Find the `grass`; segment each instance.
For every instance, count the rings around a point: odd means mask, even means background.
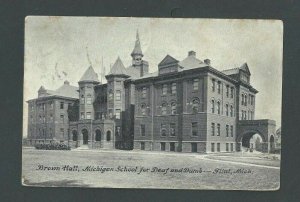
[[[32,149],[23,149],[23,163],[22,168],[23,184],[29,186],[68,186],[125,188],[150,188],[173,189],[211,189],[234,190],[273,190],[279,188],[279,180],[280,170],[271,168],[260,167],[248,165],[239,165],[228,162],[221,162],[206,160],[205,158],[214,158],[222,160],[229,159],[227,154],[225,156],[212,155],[202,156],[198,154],[182,154],[166,152],[162,153],[156,152],[114,151],[44,151]],[[139,174],[136,172],[85,172],[81,170],[88,166],[96,166],[111,167],[115,169],[119,166],[123,167],[141,169],[141,167],[151,169],[147,172]],[[52,166],[61,167],[65,165],[79,165],[79,171],[45,170],[46,171],[36,170],[39,164],[45,166]],[[161,172],[150,172],[154,167],[165,169],[179,169],[184,168],[207,171],[200,173],[191,173],[185,172],[178,173],[168,172],[164,174]],[[214,174],[213,170],[218,169],[229,169],[233,171],[237,169],[248,169],[252,173],[244,174],[237,173],[225,174]],[[239,155],[232,155],[231,160],[237,162],[245,162]],[[265,165],[269,165],[270,160],[260,159],[258,164]],[[246,162],[251,163],[258,163],[249,157]]]

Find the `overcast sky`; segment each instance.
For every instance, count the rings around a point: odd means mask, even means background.
[[[54,90],[61,86],[66,79],[73,85],[77,85],[80,78],[89,65],[87,53],[96,72],[100,75],[102,59],[107,73],[111,64],[113,64],[119,55],[125,66],[129,66],[131,62],[130,54],[133,49],[137,30],[138,28],[144,59],[149,62],[149,72],[156,71],[158,63],[168,54],[179,60],[185,59],[189,50],[194,50],[201,61],[209,57],[212,66],[219,70],[237,67],[247,62],[251,72],[251,83],[259,92],[256,97],[256,119],[262,119],[266,118],[275,120],[278,128],[281,124],[282,67],[283,31],[282,22],[273,20],[232,20],[210,19],[170,19],[148,18],[122,18],[100,17],[37,17],[27,17],[25,21],[25,51],[24,108],[23,128],[25,137],[27,132],[27,105],[26,100],[36,98],[38,89],[42,85],[47,89]]]

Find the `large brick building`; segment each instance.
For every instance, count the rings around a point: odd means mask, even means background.
[[[209,58],[203,61],[197,59],[195,51],[189,51],[185,59],[180,61],[168,55],[158,64],[157,71],[148,73],[149,66],[147,61],[143,60],[143,54],[141,48],[138,33],[134,48],[131,54],[132,60],[132,65],[126,68],[119,57],[106,75],[107,83],[101,84],[92,66],[88,68],[78,83],[80,88],[72,86],[66,81],[63,86],[55,91],[49,91],[42,86],[38,92],[38,98],[27,101],[29,105],[28,136],[29,143],[57,141],[67,142],[74,147],[83,146],[93,148],[108,148],[154,150],[186,152],[232,152],[241,149],[241,145],[248,146],[252,134],[259,133],[266,145],[265,152],[270,148],[270,138],[274,137],[275,122],[271,120],[254,120],[255,112],[255,96],[258,91],[250,85],[251,74],[246,63],[237,68],[220,71],[211,66]]]

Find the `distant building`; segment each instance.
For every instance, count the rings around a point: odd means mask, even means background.
[[[189,51],[186,57],[181,62],[169,55],[165,56],[159,64],[156,72],[149,73],[149,63],[144,60],[138,33],[137,33],[135,45],[131,54],[132,60],[132,65],[126,68],[119,57],[106,76],[107,84],[101,84],[92,66],[88,68],[78,83],[80,88],[72,86],[67,82],[56,91],[50,91],[41,86],[38,98],[29,100],[28,141],[31,143],[57,141],[68,142],[74,147],[86,145],[91,148],[107,148],[152,150],[161,151],[196,152],[232,152],[241,149],[241,144],[249,146],[252,135],[259,132],[262,137],[262,141],[266,144],[265,151],[270,148],[269,139],[274,133],[273,129],[275,122],[271,120],[255,120],[255,96],[258,91],[250,85],[251,74],[247,62],[240,67],[222,71],[213,68],[209,59],[202,61],[196,57],[196,52]],[[77,120],[68,120],[68,105],[70,110],[76,108]]]

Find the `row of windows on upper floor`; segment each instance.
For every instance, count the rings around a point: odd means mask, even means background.
[[[43,111],[47,110],[46,109],[46,105],[50,106],[49,107],[49,109],[54,109],[54,105],[53,101],[51,101],[47,103],[40,103],[36,105],[38,109],[38,110]],[[64,109],[65,102],[60,102],[60,109]],[[35,105],[33,103],[30,105],[31,111],[34,111]],[[68,103],[68,106],[71,106],[72,104],[73,103]]]
[[[164,96],[168,94],[169,92],[171,95],[175,95],[177,92],[177,83],[174,82],[170,84],[162,84],[162,88],[161,95]],[[193,79],[193,87],[192,87],[194,91],[200,90],[199,89],[199,87],[200,79]],[[142,87],[142,98],[146,98],[147,96],[147,87]]]
[[[169,130],[169,136],[174,137],[176,136],[176,125],[177,124],[173,123],[168,124],[162,123],[160,129],[160,135],[164,137],[166,137]],[[191,135],[194,136],[198,136],[199,134],[199,126],[198,122],[192,122],[191,125]],[[221,136],[221,124],[218,123],[217,126],[217,132],[215,135],[215,123],[211,123],[211,136]],[[233,125],[229,125],[227,124],[225,128],[225,131],[226,137],[233,137],[234,135],[234,130]],[[141,136],[145,136],[146,134],[146,126],[145,124],[141,124],[140,127],[140,132]]]
[[[250,105],[254,105],[254,99],[255,99],[254,95],[249,94],[247,98],[247,94],[242,93],[241,98],[241,105],[246,106],[247,106],[248,102]]]
[[[170,107],[171,110],[170,111],[171,114],[174,115],[178,113],[177,110],[177,105],[176,101],[171,101],[171,102],[170,106],[167,102],[164,102],[159,106],[156,107],[161,109],[160,110],[161,115],[167,115],[168,113],[168,108]],[[193,113],[197,113],[203,111],[203,103],[199,101],[201,100],[199,98],[195,98],[191,100],[193,101],[187,103],[186,105],[192,107],[192,111]],[[143,103],[140,105],[141,115],[149,115],[150,107]]]
[[[247,115],[247,111],[243,110],[241,110],[241,120],[253,120],[254,118],[254,111],[252,111],[248,110],[248,118]]]
[[[54,134],[53,131],[52,127],[51,129],[50,127],[47,134],[47,130],[44,128],[38,128],[37,133],[37,137],[46,138],[52,138]],[[61,137],[64,137],[65,135],[65,130],[64,128],[60,128],[60,133]],[[32,134],[35,133],[32,131],[34,131],[32,127],[30,130],[31,135]]]
[[[99,113],[101,112],[96,113],[96,117],[94,118],[99,119],[105,119],[107,118],[111,119],[115,118],[116,119],[120,119],[121,117],[121,109],[115,109],[115,115],[113,115],[113,111],[114,110],[110,109],[108,111],[108,117],[107,117],[106,113]],[[80,115],[81,120],[88,119],[92,119],[92,113],[90,112],[81,112]]]
[[[46,117],[45,115],[39,115],[39,123],[46,123]],[[60,115],[60,123],[64,123],[66,122],[65,117],[65,115]],[[47,122],[53,122],[54,118],[53,120],[53,114],[49,114],[48,120]],[[30,123],[34,123],[34,119],[32,115],[30,117]]]
[[[215,104],[215,100],[211,100],[211,113],[216,113],[220,115],[222,114],[221,111],[221,102],[219,101],[218,100]],[[233,105],[225,104],[225,115],[227,116],[234,117],[234,109]],[[215,109],[216,106],[216,111]]]
[[[220,94],[221,94],[222,89],[221,91],[221,89],[223,85],[221,81],[217,81],[217,80],[213,78],[211,79],[212,85],[211,84],[212,90],[212,92],[215,92],[216,90],[216,85],[217,87],[217,93]],[[234,87],[230,86],[231,85],[226,85],[226,92],[225,94],[227,98],[234,98]]]

